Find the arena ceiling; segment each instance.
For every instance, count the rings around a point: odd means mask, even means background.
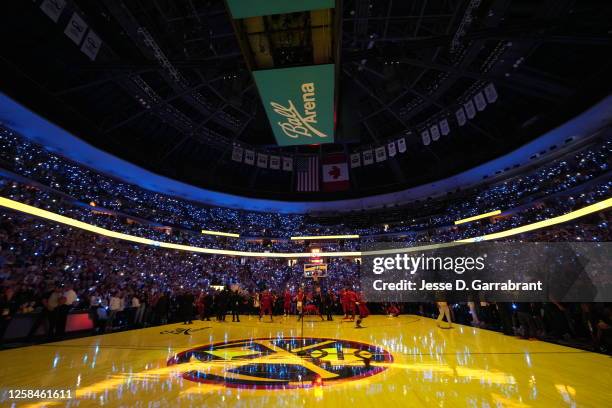
[[[6,0],[0,6],[1,67],[0,90],[93,145],[161,175],[214,190],[255,197],[305,201],[360,197],[401,190],[456,174],[514,150],[583,111],[610,93],[612,82],[612,5],[609,1],[527,0],[337,0],[330,38],[337,67],[337,135],[335,144],[289,147],[277,147],[251,74],[254,63],[277,67],[296,66],[312,59],[317,45],[303,33],[315,27],[308,14],[298,12],[270,22],[253,43],[230,16],[223,0],[65,0],[67,12],[56,22],[40,9],[45,1]],[[407,141],[407,152],[384,161],[351,170],[351,189],[341,193],[297,193],[291,173],[232,162],[232,149],[235,144],[268,154],[294,157],[301,154],[353,153],[375,148],[403,136]],[[75,10],[98,35],[102,44],[93,62],[63,32]],[[493,82],[499,99],[461,126],[456,123],[455,112],[469,96]],[[420,132],[445,117],[450,121],[450,134],[426,146],[422,141]]]

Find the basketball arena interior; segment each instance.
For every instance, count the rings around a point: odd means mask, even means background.
[[[16,407],[611,407],[612,399],[612,1],[588,0],[6,0],[0,2],[0,407]]]

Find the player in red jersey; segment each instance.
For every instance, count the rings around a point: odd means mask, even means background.
[[[260,301],[261,302],[260,315],[259,319],[261,320],[263,316],[269,313],[271,323],[273,320],[273,311],[272,313],[273,298],[272,294],[266,289],[262,294]]]
[[[339,297],[340,295],[340,301],[343,313],[344,313],[344,319],[348,319],[348,307],[346,295],[347,290],[348,289],[344,288],[340,291]]]
[[[370,314],[366,304],[365,299],[362,293],[356,293],[355,296],[355,304],[358,310],[359,315],[356,321],[356,328],[362,328],[361,324],[362,320],[368,316]]]
[[[390,303],[386,310],[390,317],[398,317],[400,313],[400,310],[397,304],[393,303]]]
[[[283,305],[284,313],[285,317],[289,315],[291,312],[291,302],[292,298],[291,293],[288,288],[287,288],[284,293],[284,300]]]
[[[353,290],[349,289],[345,289],[345,295],[347,311],[347,319],[350,312],[350,316],[349,320],[353,321],[355,320],[357,295]]]

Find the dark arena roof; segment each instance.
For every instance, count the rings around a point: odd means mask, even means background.
[[[219,0],[68,0],[57,22],[43,9],[41,1],[5,0],[0,6],[1,92],[96,147],[160,175],[208,189],[245,196],[292,201],[319,201],[362,197],[398,191],[449,177],[507,154],[573,118],[606,97],[612,88],[612,1],[521,0],[352,0],[336,1],[336,8],[324,17],[304,10],[252,20],[232,18],[226,2]],[[325,62],[335,63],[335,143],[285,147],[277,145],[252,74],[256,70],[317,64]],[[406,152],[351,169],[349,188],[339,192],[297,192],[295,172],[260,167],[232,160],[234,146],[274,156],[297,158],[307,154],[322,158],[331,153],[355,154],[386,145],[402,138],[406,141]],[[63,32],[75,11],[102,42],[93,60]],[[456,112],[479,95],[487,94],[486,104],[462,124]],[[432,130],[425,143],[422,132],[445,121],[449,129],[437,141]],[[494,102],[484,90],[493,84]]]

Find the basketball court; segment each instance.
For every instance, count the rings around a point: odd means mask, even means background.
[[[434,320],[417,316],[386,317],[374,315],[364,320],[364,329],[356,329],[350,321],[319,322],[317,317],[308,316],[303,326],[293,317],[276,317],[274,324],[245,316],[240,323],[195,322],[191,325],[175,324],[1,351],[0,381],[6,389],[21,388],[71,389],[74,399],[67,401],[23,401],[15,405],[21,407],[66,406],[228,406],[258,407],[299,406],[367,406],[378,407],[407,406],[462,406],[497,407],[567,406],[604,407],[612,397],[612,361],[606,356],[539,341],[526,341],[485,330],[458,325],[450,329],[439,328]],[[9,406],[6,393],[1,402],[3,406]]]

